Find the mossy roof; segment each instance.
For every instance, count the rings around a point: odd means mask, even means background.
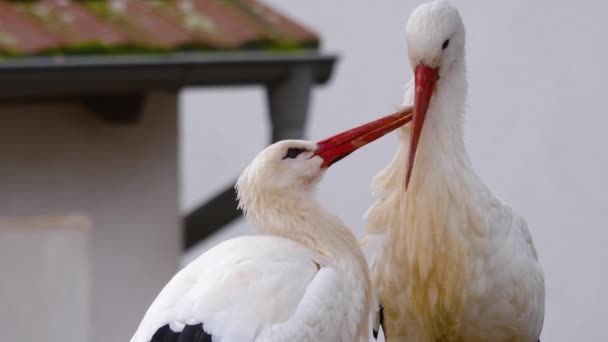
[[[261,51],[288,52],[314,50],[319,46],[319,37],[309,29],[262,3],[256,0],[97,0],[72,1],[64,0],[0,1],[0,55],[4,60],[28,56],[61,55],[110,55],[196,51],[198,53],[208,51]]]

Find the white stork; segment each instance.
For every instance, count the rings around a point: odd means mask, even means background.
[[[150,306],[130,342],[169,341],[190,342],[214,341],[230,342],[253,341],[318,341],[337,342],[368,341],[371,336],[370,317],[374,298],[366,261],[354,236],[341,220],[321,207],[314,197],[315,186],[327,167],[357,149],[404,124],[412,117],[405,113],[397,113],[316,143],[303,141],[283,141],[270,146],[260,153],[244,171],[237,181],[239,204],[246,216],[264,235],[240,237],[223,242],[199,257],[174,276]]]
[[[406,29],[409,57],[415,80],[408,86],[403,112],[413,110],[412,124],[403,127],[397,152],[390,164],[374,178],[372,189],[378,200],[367,214],[368,224],[367,248],[377,248],[370,264],[373,281],[379,292],[383,332],[387,341],[427,342],[444,341],[513,341],[534,342],[539,339],[544,318],[544,275],[525,221],[491,193],[475,172],[468,157],[463,139],[463,118],[467,89],[465,59],[465,29],[457,9],[443,0],[420,5],[410,16]]]

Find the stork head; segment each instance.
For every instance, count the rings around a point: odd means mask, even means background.
[[[410,62],[414,71],[420,66],[424,66],[428,68],[437,70],[439,77],[447,73],[455,62],[464,57],[465,37],[465,31],[463,23],[457,9],[444,0],[439,0],[420,5],[411,13],[406,26],[406,35]]]
[[[282,195],[283,193],[302,192],[315,185],[325,169],[321,168],[323,162],[322,158],[313,158],[314,152],[318,146],[313,142],[298,140],[284,140],[269,146],[256,156],[250,165],[246,168],[237,181],[237,187],[240,201],[245,204],[245,197],[256,197],[268,195]]]
[[[247,211],[253,208],[263,209],[264,206],[289,198],[301,199],[311,191],[327,168],[354,151],[392,131],[409,121],[411,114],[407,112],[399,112],[346,131],[316,143],[302,140],[289,140],[281,141],[269,146],[256,156],[249,166],[245,169],[239,178],[236,185],[240,207]]]
[[[436,87],[441,87],[442,79],[460,62],[464,59],[465,31],[463,23],[457,9],[444,0],[440,0],[423,4],[416,8],[409,18],[406,28],[409,58],[415,77],[415,90],[414,109],[412,123],[412,133],[410,137],[410,152],[407,170],[406,187],[409,182],[415,158],[416,151],[426,114]]]

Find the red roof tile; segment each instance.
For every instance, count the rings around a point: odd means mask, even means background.
[[[149,4],[150,0],[109,0],[104,4],[103,9],[99,14],[103,16],[107,21],[126,32],[132,42],[138,44],[149,47],[165,48],[169,49],[189,44],[194,42],[194,37],[187,31],[168,18],[157,11]]]
[[[0,47],[8,53],[27,54],[32,54],[60,46],[60,42],[57,37],[43,28],[34,20],[16,10],[11,4],[4,2],[0,2]]]
[[[203,32],[219,42],[222,46],[231,47],[237,47],[251,43],[264,41],[270,38],[263,29],[260,24],[254,21],[232,4],[227,1],[217,0],[177,0],[176,3],[181,9],[182,13],[188,12],[185,17],[183,23],[188,27],[198,32]],[[198,24],[193,14],[201,20]]]
[[[76,2],[72,2],[63,0],[45,0],[30,4],[25,4],[21,5],[23,11],[27,11],[34,16],[44,28],[59,36],[64,45],[83,45],[89,43],[95,43],[110,46],[126,45],[129,41],[128,36],[123,32],[106,23],[96,16],[90,11]]]
[[[258,20],[268,26],[272,31],[280,37],[289,41],[305,43],[305,42],[316,43],[318,39],[315,33],[285,16],[262,3],[256,0],[239,0],[235,2],[240,5],[242,9],[257,17]]]

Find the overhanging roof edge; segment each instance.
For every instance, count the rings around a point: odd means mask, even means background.
[[[139,93],[152,90],[176,90],[183,87],[192,86],[268,84],[279,81],[286,76],[290,69],[303,66],[310,68],[313,82],[317,84],[324,84],[330,79],[334,65],[338,58],[336,54],[325,54],[317,52],[293,53],[237,52],[225,53],[215,52],[213,53],[176,53],[169,55],[156,54],[108,56],[27,57],[0,62],[0,98],[104,94],[111,93]]]

